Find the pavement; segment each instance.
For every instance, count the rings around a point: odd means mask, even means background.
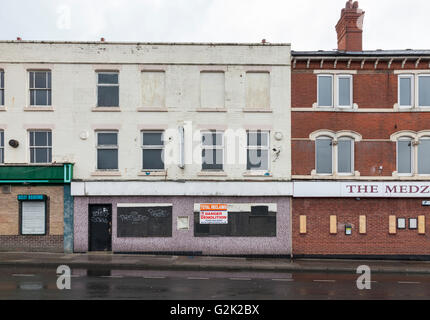
[[[430,274],[430,261],[399,261],[355,260],[289,259],[285,258],[247,258],[225,257],[193,256],[175,256],[153,255],[127,254],[97,253],[74,254],[54,253],[42,253],[0,252],[0,266],[15,267],[40,267],[51,268],[66,265],[72,268],[83,268],[137,270],[171,270],[194,271],[242,271],[271,272],[333,272],[356,273],[357,267],[363,265],[369,266],[372,272],[379,273]]]

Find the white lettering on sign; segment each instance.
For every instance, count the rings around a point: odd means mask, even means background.
[[[294,197],[386,197],[409,198],[415,198],[430,197],[430,182],[363,182],[294,182]]]
[[[228,215],[227,204],[201,204],[200,207],[200,224],[228,224]]]

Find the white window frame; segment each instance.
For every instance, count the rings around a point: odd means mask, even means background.
[[[51,164],[53,161],[53,135],[52,130],[47,130],[41,129],[39,130],[28,130],[28,142],[29,150],[28,148],[29,154],[29,163],[32,164],[42,165],[45,164]],[[31,143],[31,133],[34,133],[33,137],[35,143],[35,133],[37,132],[43,132],[47,133],[50,132],[51,134],[51,145],[41,146],[32,146]],[[51,150],[51,161],[45,162],[32,162],[31,153],[32,148],[33,149],[46,149],[46,151]]]
[[[397,174],[400,176],[413,176],[415,171],[415,167],[414,158],[415,160],[414,154],[415,152],[414,139],[408,136],[398,137],[396,144],[396,166]],[[411,150],[410,154],[411,158],[411,172],[409,173],[399,173],[399,141],[410,141],[411,145]]]
[[[415,79],[414,75],[408,74],[401,74],[399,75],[398,76],[398,104],[399,108],[406,109],[408,109],[413,108],[415,99]],[[404,78],[410,79],[411,83],[411,105],[407,106],[404,106],[400,104],[401,100],[401,96],[400,81],[403,77]]]
[[[343,176],[349,176],[354,175],[355,169],[354,165],[355,163],[354,159],[355,153],[355,139],[351,137],[347,136],[342,136],[337,139],[337,142],[344,140],[348,140],[351,141],[351,172],[339,172],[339,152],[338,143],[337,143],[333,146],[336,150],[335,149],[336,159],[336,164],[332,164],[337,166],[336,167],[336,174]]]
[[[121,104],[120,97],[120,71],[116,71],[112,70],[114,71],[96,71],[96,88],[97,86],[96,95],[96,107],[99,108],[119,108]],[[99,88],[100,86],[105,87],[118,87],[118,106],[99,106],[98,96],[99,94]],[[118,75],[118,83],[116,84],[99,84],[99,79],[98,75],[100,74],[107,74],[111,75],[115,74]]]
[[[266,169],[252,169],[245,168],[250,172],[270,172],[271,168],[271,164],[270,143],[270,131],[268,130],[248,130],[247,129],[246,134],[247,139],[248,140],[248,133],[256,133],[260,132],[262,134],[266,134],[267,136],[267,146],[262,146],[264,145],[258,146],[250,146],[248,142],[247,143],[246,149],[247,153],[247,164],[248,162],[248,150],[266,150],[267,148],[267,158],[268,168]]]
[[[53,105],[52,100],[52,88],[53,84],[52,71],[50,70],[27,70],[28,78],[29,90],[29,94],[31,94],[27,97],[29,98],[28,105],[31,107],[50,107]],[[51,98],[51,102],[52,103],[48,104],[49,100],[45,101],[48,103],[45,105],[31,104],[31,97],[32,93],[36,92],[38,90],[44,90],[48,92],[47,99]],[[34,83],[30,84],[31,76],[32,73],[46,73],[46,88],[39,88],[35,87],[36,80],[35,79],[35,75],[33,75],[33,82]],[[48,89],[48,72],[50,75],[51,81],[51,85]],[[36,103],[36,99],[34,96],[34,100]]]
[[[108,172],[112,171],[114,172],[119,171],[120,165],[119,158],[119,131],[117,130],[98,130],[94,133],[96,133],[96,142],[95,140],[96,148],[96,164],[95,162],[96,171]],[[117,154],[118,159],[117,160],[117,169],[99,169],[98,166],[98,150],[112,150],[115,149],[118,151]],[[117,145],[100,145],[99,147],[98,140],[98,134],[109,133],[109,134],[113,133],[117,133]]]
[[[317,77],[317,106],[320,108],[333,108],[334,106],[334,75],[332,74],[318,74]],[[330,77],[331,79],[332,85],[331,102],[331,106],[321,106],[320,103],[319,91],[320,89],[320,78],[323,77]]]
[[[353,104],[353,76],[350,74],[340,74],[335,76],[336,80],[337,87],[333,87],[334,91],[336,91],[337,94],[336,95],[337,99],[336,104],[337,107],[346,109],[351,108],[352,108]],[[339,103],[340,99],[340,89],[339,91],[340,85],[340,79],[349,79],[350,83],[350,104],[348,105],[342,105]]]
[[[430,108],[430,104],[429,106],[422,106],[420,105],[420,101],[419,96],[420,98],[420,91],[419,93],[420,88],[419,84],[420,78],[425,78],[423,77],[430,78],[430,74],[418,74],[417,77],[417,108]]]
[[[225,170],[225,136],[224,131],[216,130],[204,130],[200,132],[201,134],[201,139],[200,143],[201,147],[202,166],[201,168],[202,172],[224,172]],[[203,169],[203,156],[202,154],[203,150],[218,150],[219,148],[222,152],[222,170],[212,169]],[[206,134],[215,134],[221,134],[222,138],[221,139],[221,145],[213,145],[209,146],[203,144],[203,135]]]
[[[162,172],[166,170],[165,157],[165,142],[164,144],[165,131],[163,130],[141,130],[141,170],[144,172]],[[143,168],[143,154],[145,150],[155,150],[153,149],[162,150],[163,159],[163,169],[151,169]],[[163,145],[145,145],[143,144],[144,140],[144,134],[147,133],[161,133],[161,138],[163,142]]]
[[[414,151],[416,154],[416,160],[417,158],[416,165],[416,174],[419,176],[430,176],[430,173],[428,174],[419,173],[419,151],[418,153],[419,146],[422,140],[430,140],[430,136],[423,136],[419,138],[419,143],[415,146],[415,150]],[[430,162],[430,159],[429,160]]]
[[[322,176],[330,176],[334,175],[334,171],[333,169],[335,165],[335,160],[334,153],[335,155],[334,148],[334,140],[332,137],[323,135],[318,137],[315,140],[315,171],[317,175]],[[318,140],[330,140],[331,142],[332,159],[331,163],[332,163],[331,173],[318,173],[318,164],[317,143]]]
[[[0,69],[0,90],[1,94],[0,105],[1,106],[3,107],[5,104],[5,88],[4,90],[5,82],[5,73],[3,69]],[[3,78],[3,81],[1,81],[1,78]]]
[[[5,162],[5,153],[4,155],[5,147],[4,148],[5,135],[4,130],[0,130],[0,165],[4,164]]]

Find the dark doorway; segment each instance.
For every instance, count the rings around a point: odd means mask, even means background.
[[[112,251],[112,246],[111,244],[112,240],[112,205],[89,205],[89,251]]]

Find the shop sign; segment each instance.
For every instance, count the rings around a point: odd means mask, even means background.
[[[45,195],[18,195],[17,199],[19,200],[17,201],[43,201],[47,198],[46,197]]]
[[[228,215],[227,204],[200,204],[200,224],[228,224]]]
[[[430,196],[430,183],[426,182],[294,182],[294,197],[369,197],[381,197],[404,198],[421,198]]]

